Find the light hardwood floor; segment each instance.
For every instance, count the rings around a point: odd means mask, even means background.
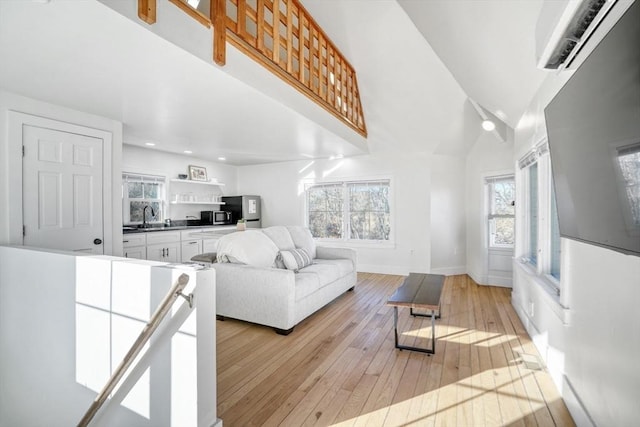
[[[232,320],[217,322],[218,350],[218,414],[226,427],[258,425],[383,426],[573,426],[572,419],[546,371],[529,369],[520,361],[520,353],[540,357],[511,305],[509,289],[479,286],[466,275],[447,277],[443,293],[441,318],[436,323],[436,354],[432,356],[412,351],[399,351],[394,348],[393,309],[384,303],[405,277],[360,273],[355,291],[345,294],[297,326],[292,334],[285,337],[277,335],[272,329]],[[426,346],[431,332],[429,318],[412,318],[406,309],[399,309],[399,327],[402,343]]]

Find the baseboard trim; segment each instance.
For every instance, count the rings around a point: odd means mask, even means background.
[[[362,272],[380,274],[398,275],[407,276],[410,272],[419,273],[441,274],[446,276],[453,275],[459,275],[466,274],[466,268],[463,266],[440,268],[433,269],[429,272],[423,271],[414,271],[407,267],[403,267],[384,265],[362,264],[357,264],[357,272]]]
[[[576,392],[567,376],[563,375],[562,397],[577,426],[583,427],[595,427],[596,425],[589,414]]]
[[[403,267],[384,265],[357,264],[357,272],[362,272],[380,274],[399,275],[406,276],[410,273],[408,267]]]
[[[494,286],[512,288],[513,286],[513,278],[511,277],[497,276],[488,276],[487,279],[487,284],[491,286]]]
[[[433,268],[432,267],[431,273],[434,274],[439,274],[447,276],[452,275],[458,275],[467,274],[466,267],[464,266],[455,266],[455,267]]]

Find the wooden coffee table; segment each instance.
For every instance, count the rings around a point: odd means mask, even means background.
[[[440,317],[440,300],[445,279],[445,275],[439,275],[416,273],[410,273],[403,283],[388,300],[386,304],[394,306],[394,321],[395,347],[403,351],[403,349],[422,352],[430,354],[435,354],[435,319]],[[400,345],[398,342],[398,307],[409,307],[411,316],[431,317],[432,336],[431,337],[431,348],[425,348]],[[415,313],[413,309],[421,309],[430,311],[430,314],[425,314]]]

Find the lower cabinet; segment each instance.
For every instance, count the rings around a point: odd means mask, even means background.
[[[181,241],[181,262],[191,262],[191,258],[196,255],[202,253],[202,240],[198,239],[195,239],[187,241]]]
[[[124,257],[176,263],[181,262],[191,262],[192,257],[201,253],[216,252],[219,237],[227,233],[236,230],[234,229],[215,230],[221,234],[214,234],[202,235],[203,229],[193,229],[181,231],[156,231],[150,232],[125,234],[123,237],[123,253]]]
[[[147,254],[147,250],[146,246],[139,246],[135,247],[125,247],[124,250],[124,257],[128,258],[145,259],[146,259]]]
[[[216,238],[206,238],[208,239],[203,239],[203,245],[202,252],[204,253],[217,252],[217,247],[218,239]]]
[[[144,238],[146,243],[146,250],[145,259],[166,262],[180,262],[180,232],[176,231],[156,231],[152,232],[142,233],[131,235],[127,235],[125,238],[131,242],[135,241],[132,236],[136,236],[136,238]],[[125,252],[130,248],[125,248]]]
[[[131,258],[142,259],[146,259],[146,238],[144,234],[128,234],[123,236],[123,253],[124,257]]]
[[[151,260],[167,262],[180,262],[180,245],[177,241],[176,243],[165,243],[161,244],[147,245],[146,249],[147,255],[146,259]]]

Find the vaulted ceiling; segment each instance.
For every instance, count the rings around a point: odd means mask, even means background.
[[[467,99],[471,98],[514,127],[546,73],[535,69],[533,30],[542,0],[504,1],[389,0],[370,2],[355,0],[304,0],[303,3],[356,69],[369,135],[367,142],[326,113],[315,108],[279,80],[231,48],[227,66],[222,69],[165,40],[96,1],[76,2],[53,0],[49,2],[0,2],[0,87],[47,102],[123,121],[126,143],[141,145],[153,140],[159,149],[176,152],[189,148],[198,156],[214,160],[220,155],[239,165],[337,155],[352,156],[372,151],[401,150],[463,155],[478,137],[480,118]],[[210,35],[203,26],[200,44],[210,43]],[[162,5],[172,11],[170,2]]]

